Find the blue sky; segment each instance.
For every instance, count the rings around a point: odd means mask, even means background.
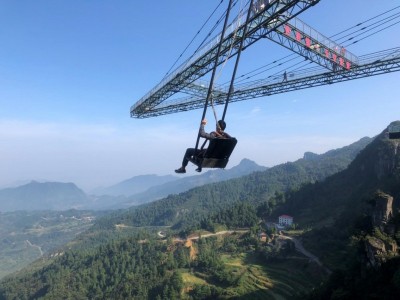
[[[202,112],[198,110],[141,120],[130,118],[129,108],[160,81],[220,1],[194,1],[190,0],[160,1],[43,0],[31,1],[2,0],[0,8],[0,187],[32,179],[75,183],[86,190],[115,183],[136,175],[151,174],[174,174],[173,170],[179,166],[185,149],[194,146]],[[238,138],[239,142],[228,167],[238,164],[242,158],[249,158],[264,166],[271,166],[300,158],[306,150],[320,153],[350,144],[364,136],[373,136],[380,133],[391,121],[399,119],[400,104],[397,87],[400,81],[400,74],[395,73],[230,104],[226,120],[228,124],[227,131]],[[399,5],[399,1],[323,0],[298,17],[325,35],[330,36]],[[288,51],[265,39],[243,52],[238,74],[254,67],[288,55]],[[399,46],[399,25],[347,48],[354,53],[360,55]],[[231,75],[226,71],[221,78],[222,83]],[[194,168],[188,167],[188,175],[195,175]],[[208,118],[212,124],[213,116],[209,114]],[[214,129],[210,123],[208,129]]]

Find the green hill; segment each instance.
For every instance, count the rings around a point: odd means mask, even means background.
[[[47,182],[43,183],[33,181],[28,184],[13,188],[8,188],[0,190],[0,211],[2,212],[22,210],[65,210],[73,208],[78,208],[89,204],[90,200],[86,194],[74,184],[72,183]]]
[[[0,299],[21,299],[28,298],[55,299],[59,298],[168,299],[184,298],[191,299],[221,298],[256,299],[272,299],[300,297],[317,286],[325,276],[322,269],[294,250],[292,242],[275,242],[271,244],[260,241],[258,234],[262,227],[258,222],[258,216],[274,214],[276,209],[290,208],[291,201],[296,197],[295,191],[301,194],[311,181],[313,186],[320,185],[330,175],[345,168],[369,140],[363,139],[356,144],[321,155],[307,155],[301,160],[279,166],[241,178],[197,188],[181,194],[126,211],[117,212],[98,221],[94,226],[66,248],[65,253],[57,258],[48,258],[13,276],[3,280],[0,285]],[[225,228],[248,227],[249,231],[193,240],[188,245],[173,237],[179,231],[188,235],[195,229],[214,229],[218,227]],[[168,239],[158,240],[156,233],[159,229],[150,227],[172,225],[170,229],[163,227]]]
[[[211,212],[217,212],[238,202],[246,202],[257,205],[268,202],[271,209],[277,204],[278,199],[270,199],[274,195],[292,190],[296,190],[305,184],[320,181],[333,174],[345,169],[356,156],[372,139],[364,138],[357,142],[345,147],[319,155],[314,154],[310,159],[309,153],[302,159],[276,166],[262,172],[256,172],[243,177],[222,182],[202,186],[177,195],[171,195],[164,199],[124,211],[111,214],[109,218],[104,218],[96,224],[97,228],[112,228],[117,224],[123,224],[131,226],[174,226],[175,228],[198,227],[202,219]]]

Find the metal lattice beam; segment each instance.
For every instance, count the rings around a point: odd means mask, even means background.
[[[161,103],[196,80],[202,77],[212,69],[218,46],[220,42],[218,36],[216,38],[199,51],[199,55],[192,58],[179,67],[152,90],[139,100],[136,104],[131,107],[131,116],[139,118],[152,110]],[[321,0],[275,0],[265,8],[255,11],[249,22],[248,29],[244,41],[244,48],[254,43],[279,26],[281,26],[284,20],[276,22],[274,26],[265,26],[280,15],[287,13],[291,16],[286,19],[287,20],[294,17],[319,2]],[[227,59],[235,55],[243,34],[245,24],[236,28],[236,21],[232,23],[228,29],[228,33],[222,42],[222,48],[217,65],[221,64]]]
[[[386,51],[385,54],[379,57],[375,57],[373,61],[367,61],[349,70],[344,69],[339,71],[328,71],[321,69],[320,71],[308,76],[296,77],[287,81],[271,82],[267,80],[261,80],[236,87],[235,91],[232,95],[230,102],[234,102],[246,100],[299,90],[309,88],[368,77],[400,71],[400,48],[396,48],[389,56]],[[188,97],[166,103],[161,105],[151,110],[144,114],[135,115],[136,118],[146,118],[203,108],[205,101],[205,97]],[[215,105],[224,103],[226,94],[221,93],[214,96]]]
[[[336,70],[344,68],[349,69],[358,64],[358,58],[353,54],[340,45],[315,30],[297,18],[293,18],[287,21],[282,25],[278,26],[274,31],[267,33],[265,37],[310,60],[330,70]],[[285,19],[285,15],[278,18],[281,19]]]

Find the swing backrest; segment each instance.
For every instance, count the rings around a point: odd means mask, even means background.
[[[199,160],[197,166],[204,168],[225,168],[229,160],[229,158],[235,147],[237,143],[236,138],[232,138],[220,139],[211,139],[207,149],[204,154]]]

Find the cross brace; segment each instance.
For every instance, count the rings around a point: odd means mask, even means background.
[[[380,57],[376,57],[374,61],[354,66],[350,70],[344,69],[337,71],[329,71],[323,70],[312,75],[301,77],[296,77],[287,81],[271,82],[269,84],[267,79],[263,81],[257,81],[257,83],[248,83],[247,86],[242,85],[232,93],[230,102],[234,102],[273,95],[303,89],[346,81],[400,71],[400,48],[396,48],[388,59],[388,55]],[[144,113],[137,114],[133,113],[131,117],[140,118],[145,118],[198,109],[203,107],[205,99],[197,97],[189,97],[165,103]],[[215,96],[215,101],[216,105],[224,102],[226,95],[220,94]]]
[[[158,105],[179,91],[181,91],[191,83],[205,75],[212,69],[218,46],[220,42],[218,35],[217,37],[199,51],[197,55],[191,58],[185,62],[136,103],[131,108],[131,116],[146,114]],[[257,41],[276,28],[281,25],[280,21],[276,22],[275,26],[267,29],[264,25],[286,12],[290,15],[289,19],[296,16],[307,9],[319,2],[319,0],[276,0],[260,11],[255,12],[249,21],[249,28],[246,34],[243,47],[245,48]],[[222,64],[226,59],[235,55],[241,39],[237,38],[243,35],[245,23],[237,28],[235,20],[228,28],[226,36],[222,42],[222,47],[217,65]]]

